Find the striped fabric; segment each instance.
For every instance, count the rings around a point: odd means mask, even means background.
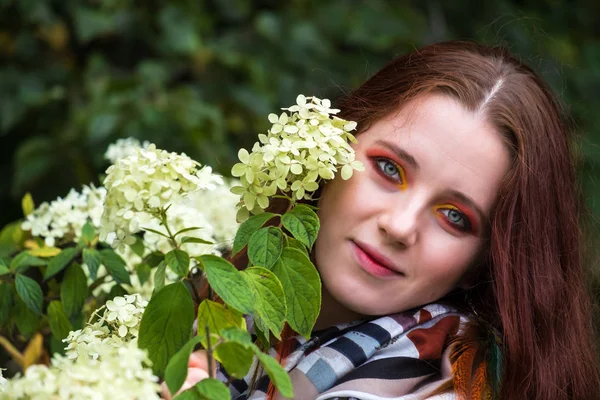
[[[285,359],[283,366],[290,374],[294,387],[295,399],[362,399],[393,399],[412,400],[428,398],[436,389],[451,378],[448,343],[449,336],[456,334],[466,318],[455,310],[443,304],[430,304],[421,308],[368,321],[359,321],[333,327],[323,331],[315,332],[309,340],[297,336],[292,338],[294,351]],[[230,382],[232,398],[238,400],[251,400],[265,399],[269,384],[269,378],[259,367],[256,361],[245,378]],[[224,369],[219,368],[217,378],[227,383],[228,377]],[[430,397],[431,399],[446,400],[455,398],[451,393]],[[271,348],[270,354],[277,358],[276,352]],[[250,388],[254,376],[254,391]]]

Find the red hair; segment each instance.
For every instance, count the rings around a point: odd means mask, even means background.
[[[487,262],[478,267],[477,284],[471,292],[472,306],[477,315],[485,315],[502,335],[503,370],[501,386],[501,398],[543,400],[596,399],[600,390],[600,380],[594,343],[590,301],[583,282],[579,212],[580,200],[577,190],[575,170],[570,151],[571,138],[559,103],[545,83],[528,67],[517,60],[504,49],[467,42],[445,42],[431,45],[393,60],[359,88],[344,97],[338,104],[343,118],[358,122],[359,131],[365,130],[371,123],[393,112],[417,96],[434,91],[444,93],[458,100],[471,111],[483,113],[505,139],[513,155],[513,165],[503,184],[491,216],[491,229]]]

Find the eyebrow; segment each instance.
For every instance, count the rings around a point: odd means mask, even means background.
[[[415,158],[410,154],[395,144],[379,139],[374,143],[387,148],[394,153],[399,158],[405,161],[418,171],[419,165]],[[484,227],[490,224],[486,215],[478,205],[469,197],[463,193],[456,190],[450,190],[448,193],[475,210],[483,226]]]
[[[379,139],[374,143],[384,147],[393,152],[397,157],[405,161],[413,167],[413,168],[418,169],[420,168],[419,165],[414,157],[404,150],[396,145],[392,143]]]

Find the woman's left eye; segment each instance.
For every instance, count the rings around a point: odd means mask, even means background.
[[[461,231],[468,232],[472,230],[472,226],[469,220],[464,213],[456,209],[452,208],[439,208],[437,212],[441,212],[449,223]]]

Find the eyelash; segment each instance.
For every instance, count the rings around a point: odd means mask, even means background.
[[[444,222],[457,230],[463,232],[468,233],[473,231],[473,226],[467,215],[454,206],[447,204],[435,208],[435,211],[443,215]],[[384,157],[374,157],[373,162],[377,172],[384,178],[391,181],[401,186],[401,188],[405,188],[406,182],[405,174],[403,168],[396,163],[389,159]],[[459,213],[464,225],[453,223],[445,213],[439,211],[447,211],[449,212],[454,211]],[[385,172],[385,165],[391,165],[396,169],[397,179]]]

